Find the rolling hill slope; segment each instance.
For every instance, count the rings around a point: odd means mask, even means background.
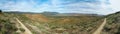
[[[106,16],[107,20],[107,23],[104,28],[102,33],[100,34],[120,34],[120,11],[118,12],[117,12],[113,14],[108,15]]]
[[[43,34],[53,34],[57,33],[58,34],[65,34],[63,33],[70,34],[89,34],[93,32],[95,28],[96,30],[97,26],[101,23],[100,22],[104,21],[100,19],[102,19],[102,16],[84,16],[86,15],[82,16],[49,16],[38,14],[26,14],[28,15],[24,14],[22,14],[18,16],[21,21],[35,34],[42,32],[40,33]],[[44,22],[43,23],[44,20],[48,20]],[[36,28],[33,28],[34,27]]]
[[[34,20],[44,22],[48,22],[48,19],[44,16],[40,14],[25,14],[26,17],[32,20]]]
[[[29,14],[23,13],[25,14],[19,13],[20,14],[14,13],[3,13],[3,16],[1,16],[0,17],[2,17],[1,20],[5,18],[9,19],[11,20],[4,20],[7,21],[12,21],[16,24],[13,25],[17,27],[15,28],[18,29],[12,32],[15,33],[19,31],[17,30],[23,31],[18,33],[22,33],[25,32],[24,28],[21,28],[21,27],[18,23],[14,18],[17,17],[19,20],[20,21],[34,34],[91,34],[103,21],[103,16],[90,16],[86,15],[80,16],[48,16],[40,14]],[[5,30],[7,30],[6,28]],[[11,29],[10,31],[12,31]]]

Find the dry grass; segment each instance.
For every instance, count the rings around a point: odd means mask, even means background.
[[[39,21],[44,22],[48,22],[50,20],[48,19],[44,16],[40,14],[26,14],[24,15],[30,19]]]

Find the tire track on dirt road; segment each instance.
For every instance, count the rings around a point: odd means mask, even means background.
[[[15,18],[21,26],[24,30],[25,28],[25,32],[22,34],[32,34],[32,33],[21,21],[17,18]]]
[[[92,33],[94,34],[100,34],[106,23],[106,17],[103,22],[98,28],[95,32]]]

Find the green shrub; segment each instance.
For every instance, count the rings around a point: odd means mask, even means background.
[[[20,31],[25,32],[25,29],[21,28],[20,29],[19,27]]]

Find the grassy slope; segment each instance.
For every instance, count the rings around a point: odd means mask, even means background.
[[[34,34],[40,33],[37,31],[36,33],[35,29],[39,29],[42,33],[47,34],[51,34],[60,33],[65,34],[63,33],[68,34],[88,34],[92,33],[92,32],[95,28],[95,27],[99,26],[97,25],[101,23],[99,22],[103,22],[101,21],[101,17],[95,16],[46,16],[48,17],[44,16],[45,19],[48,19],[48,22],[43,22],[39,21],[39,19],[33,20],[29,19],[31,18],[25,17],[27,15],[23,14],[20,16],[19,15],[19,19],[25,24],[27,24],[25,25],[29,27],[29,29],[31,29]],[[34,17],[34,15],[32,15],[32,18],[37,18],[35,17],[37,16]],[[31,28],[33,27],[32,26],[37,27],[38,28]],[[37,15],[40,16],[38,13]],[[29,25],[33,25],[31,26]],[[30,16],[30,15],[29,14],[29,16]],[[43,15],[42,14],[42,16],[43,16]],[[40,19],[40,20],[41,20],[42,19]]]
[[[12,14],[8,14],[4,13],[5,14],[0,14],[0,34],[17,34],[16,31],[17,31],[17,27],[15,26],[15,22],[12,16],[14,16]]]
[[[35,20],[32,20],[29,18],[25,16],[27,15],[23,14],[14,14],[8,13],[10,14],[7,13],[3,13],[5,14],[0,14],[0,34],[4,34],[8,33],[11,34],[9,33],[14,34],[15,34],[18,28],[15,26],[16,21],[15,21],[14,17],[16,17],[20,19],[30,30],[31,28],[31,31],[35,34],[37,34],[41,32],[45,34],[52,34],[56,33],[69,34],[89,34],[93,32],[102,21],[102,19],[101,21],[102,17],[94,16],[48,16],[44,19],[48,19],[48,22],[43,22]],[[107,16],[107,23],[104,28],[102,32],[102,34],[120,34],[120,12],[118,12]],[[33,27],[37,27],[35,28],[33,28],[29,25],[35,26]],[[40,31],[40,32],[33,30],[36,29]],[[33,17],[34,19],[34,16]]]
[[[47,34],[53,34],[57,33],[68,34],[89,34],[93,32],[97,27],[100,23],[101,22],[102,22],[101,18],[102,20],[102,17],[94,16],[42,16],[46,19],[48,19],[48,22],[43,22],[38,20],[40,19],[36,20],[33,20],[25,16],[27,15],[23,14],[16,14],[8,13],[10,14],[6,13],[5,12],[4,16],[0,16],[1,18],[1,20],[5,18],[7,19],[3,21],[14,21],[15,24],[17,22],[14,20],[14,17],[17,17],[23,24],[24,22],[24,26],[25,25],[35,34],[40,34],[38,33]],[[13,29],[9,30],[14,33],[15,33],[16,30],[14,31],[11,30]],[[33,16],[32,16],[32,18],[37,18]],[[16,25],[14,24],[13,24],[14,27]],[[39,14],[36,15],[41,16]],[[41,18],[40,16],[39,18]],[[1,24],[3,24],[2,22]],[[6,28],[5,30],[7,30]],[[8,20],[9,19],[11,20]]]
[[[118,13],[111,14],[107,16],[107,23],[104,28],[102,34],[120,34],[120,12],[116,12]]]

